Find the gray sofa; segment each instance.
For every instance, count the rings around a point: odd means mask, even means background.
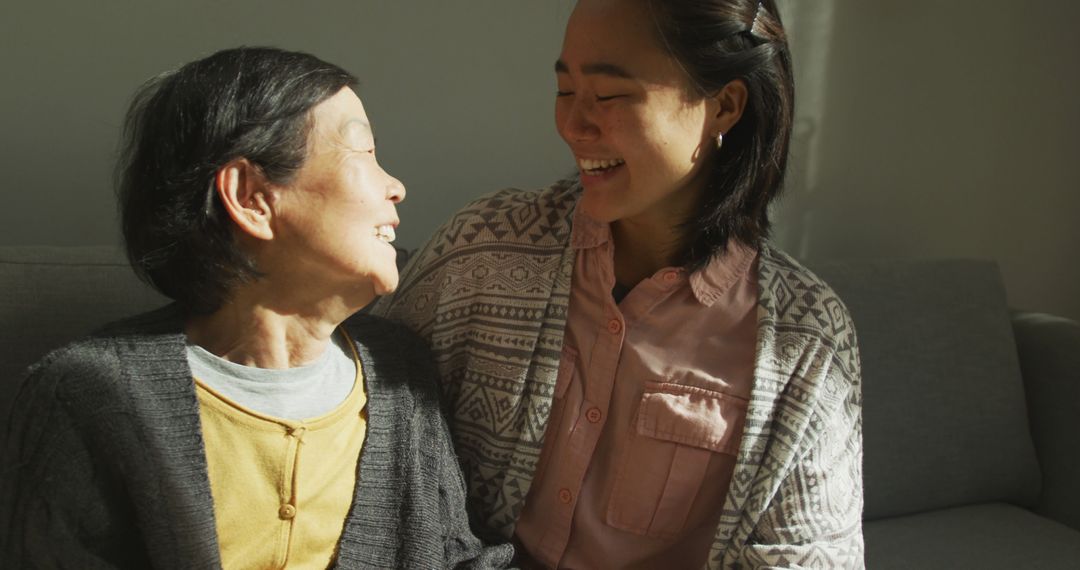
[[[812,263],[812,267],[840,293],[854,316],[862,351],[864,390],[866,524],[867,562],[870,569],[995,568],[1080,568],[1080,324],[1048,315],[1009,313],[1000,276],[993,263],[972,261]],[[7,411],[23,369],[46,351],[115,318],[157,306],[165,301],[136,280],[120,256],[111,248],[0,248],[0,426],[6,426]]]

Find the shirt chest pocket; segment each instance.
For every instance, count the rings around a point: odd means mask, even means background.
[[[607,524],[622,530],[661,539],[677,537],[685,527],[695,528],[706,519],[716,519],[727,492],[745,421],[747,400],[712,390],[659,382],[647,382],[618,468],[607,511]]]

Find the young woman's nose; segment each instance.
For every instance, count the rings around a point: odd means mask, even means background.
[[[581,103],[576,96],[574,101],[569,102],[568,106],[559,126],[563,138],[569,142],[578,142],[591,140],[599,136],[599,130],[593,120],[587,103]]]

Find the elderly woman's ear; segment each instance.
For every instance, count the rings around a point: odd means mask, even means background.
[[[247,159],[239,158],[231,161],[218,170],[214,180],[217,193],[227,211],[239,230],[252,237],[261,240],[269,240],[274,237],[272,228],[271,189],[267,180],[260,170]]]

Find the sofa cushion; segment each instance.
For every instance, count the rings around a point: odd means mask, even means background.
[[[3,357],[0,361],[0,434],[6,431],[8,409],[26,367],[39,359],[47,352],[94,330],[107,322],[164,304],[168,301],[138,280],[119,250],[111,247],[34,247],[0,247],[0,345]]]
[[[865,520],[967,504],[1000,501],[1032,506],[1039,492],[1040,476],[1027,418],[1024,393],[1003,284],[996,266],[991,262],[960,260],[952,261],[888,261],[811,264],[812,268],[836,290],[851,312],[859,340],[863,368]]]
[[[1042,473],[1042,491],[1035,511],[1080,531],[1080,323],[1060,317],[1029,312],[1014,314],[1012,321],[1030,414],[1032,434]]]
[[[922,570],[970,568],[987,569],[1052,568],[1075,568],[1080,560],[1080,532],[1016,506],[996,503],[935,511],[865,523],[866,567],[875,570],[907,570],[915,568]]]

